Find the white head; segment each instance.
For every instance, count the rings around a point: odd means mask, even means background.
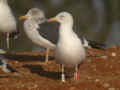
[[[73,18],[71,14],[67,12],[62,12],[58,14],[53,18],[49,19],[48,22],[56,21],[60,23],[61,24],[70,24],[72,27],[73,23]]]
[[[7,3],[7,0],[0,0],[0,3]]]
[[[33,20],[39,24],[43,23],[43,21],[44,23],[46,19],[43,11],[37,8],[33,8],[29,10],[25,16],[20,17],[20,20],[28,19],[32,19]]]

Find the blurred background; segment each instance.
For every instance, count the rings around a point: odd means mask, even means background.
[[[120,44],[120,11],[119,13],[120,7],[120,0],[8,0],[10,6],[16,18],[19,18],[19,16],[26,14],[27,11],[31,8],[36,7],[41,9],[44,11],[47,18],[55,16],[58,13],[62,11],[66,11],[71,12],[74,18],[74,23],[75,33],[76,31],[78,35],[85,35],[88,39],[96,41],[100,43],[104,43],[108,46],[106,47],[119,46]],[[22,24],[20,24],[20,36],[19,38],[15,40],[11,40],[10,50],[14,52],[31,51],[39,51],[38,47],[32,44],[32,43],[27,37],[23,30]],[[0,48],[2,48],[6,49],[6,42],[4,37],[2,37],[0,42],[2,42],[0,46],[1,46]]]

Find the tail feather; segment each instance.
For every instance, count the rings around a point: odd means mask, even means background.
[[[104,44],[93,41],[90,40],[88,41],[90,46],[92,47],[90,48],[102,49],[103,49],[107,46]]]
[[[103,49],[107,46],[106,45],[101,43],[95,42],[97,41],[87,40],[84,36],[82,39],[82,43],[84,47],[90,48]]]

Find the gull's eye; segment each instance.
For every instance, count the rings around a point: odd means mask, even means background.
[[[64,16],[62,15],[61,14],[60,19],[64,19]]]

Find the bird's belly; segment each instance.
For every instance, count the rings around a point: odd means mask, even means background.
[[[9,21],[9,19],[5,20],[1,21],[0,19],[0,24],[1,22],[0,27],[0,31],[3,32],[8,32],[8,33],[16,31],[16,22],[12,21],[13,20]]]
[[[12,25],[11,26],[8,22],[8,25],[6,22],[6,25],[2,24],[4,25],[0,25],[0,32],[6,32],[10,33],[16,31],[16,24]]]
[[[76,47],[72,48],[74,47],[69,47],[69,49],[66,45],[65,48],[61,49],[62,48],[58,48],[57,47],[55,56],[56,58],[56,62],[60,64],[65,64],[71,66],[75,66],[73,65],[79,64],[84,60],[85,56],[85,52],[84,48],[79,48],[77,49]]]
[[[0,14],[0,18],[1,16],[0,23],[1,23],[0,26],[0,31],[3,32],[12,32],[16,30],[16,21],[13,15],[12,15],[10,10],[6,7],[0,6],[0,11],[1,9]]]

